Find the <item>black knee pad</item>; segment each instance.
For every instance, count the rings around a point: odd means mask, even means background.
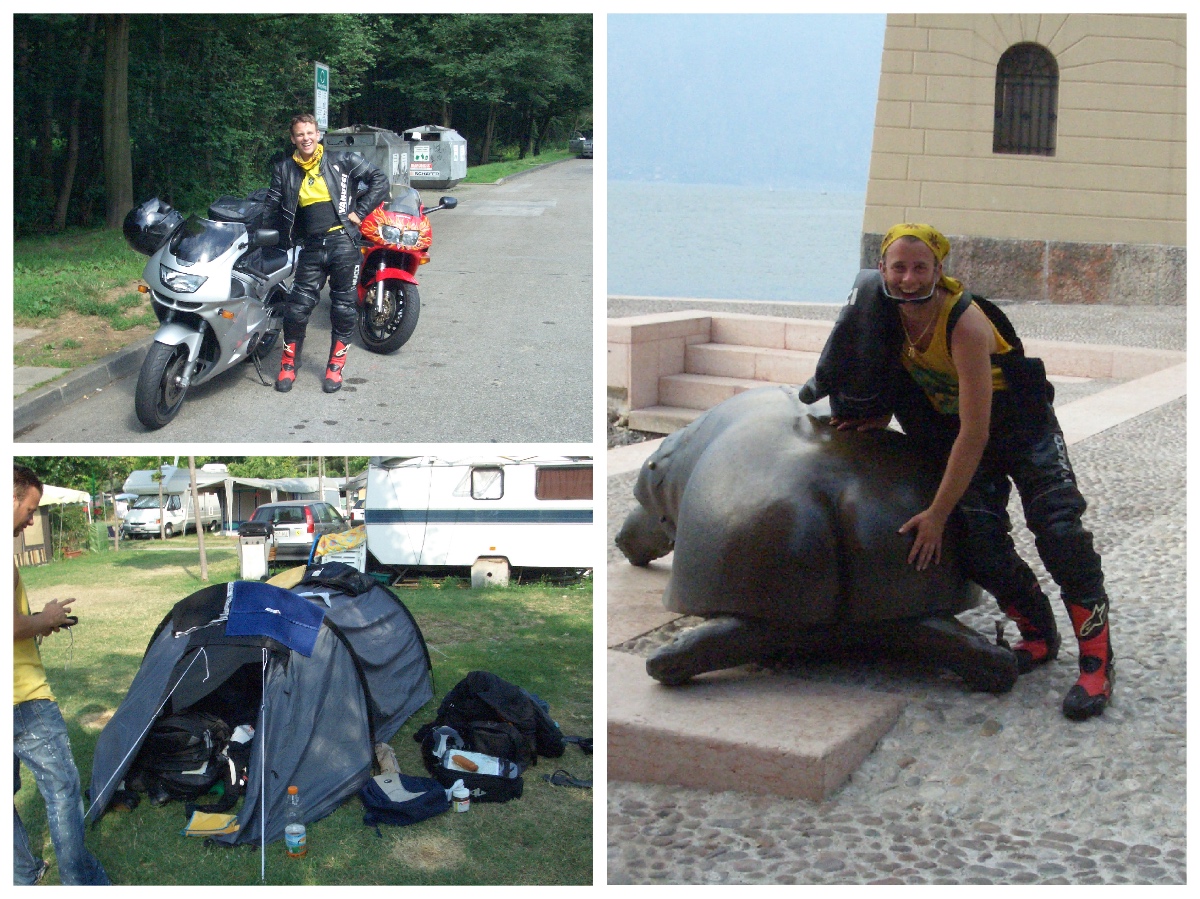
[[[348,342],[354,331],[357,321],[357,292],[346,293],[338,292],[331,292],[330,296],[331,304],[330,314],[332,331],[335,338]]]

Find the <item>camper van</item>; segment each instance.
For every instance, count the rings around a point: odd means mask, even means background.
[[[592,536],[593,504],[592,457],[476,457],[453,459],[422,457],[371,458],[368,471],[365,504],[366,546],[370,554],[380,564],[391,569],[474,568],[489,561],[508,570],[513,568],[586,569],[594,567],[596,541]]]
[[[214,492],[199,493],[199,515],[193,508],[191,491],[182,493],[163,493],[161,507],[158,493],[142,495],[130,503],[122,527],[122,536],[126,538],[159,536],[161,518],[162,532],[167,538],[196,529],[198,519],[201,526],[214,533],[221,528],[222,515],[218,496]]]

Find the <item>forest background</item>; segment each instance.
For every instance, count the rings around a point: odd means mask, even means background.
[[[399,131],[428,124],[452,127],[467,139],[469,166],[512,155],[522,159],[592,126],[592,17],[588,15],[480,14],[450,15],[308,15],[38,14],[13,17],[14,85],[14,223],[16,235],[62,231],[66,227],[118,226],[136,202],[155,196],[182,210],[205,208],[219,194],[243,195],[268,183],[271,162],[292,151],[286,134],[292,115],[312,111],[315,61],[330,66],[329,128],[363,124]]]

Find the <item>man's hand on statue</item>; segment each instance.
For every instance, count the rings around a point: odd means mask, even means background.
[[[831,417],[830,424],[840,431],[852,430],[862,432],[878,429],[885,429],[891,421],[891,414],[867,418],[853,419],[846,419]]]
[[[946,519],[927,509],[912,518],[898,530],[901,535],[915,530],[914,540],[907,559],[908,564],[915,564],[918,570],[925,570],[931,564],[939,564]]]

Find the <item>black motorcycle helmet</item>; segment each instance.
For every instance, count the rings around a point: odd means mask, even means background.
[[[128,244],[136,251],[148,256],[153,255],[166,241],[184,220],[183,215],[155,197],[129,211],[123,222],[123,234]]]

